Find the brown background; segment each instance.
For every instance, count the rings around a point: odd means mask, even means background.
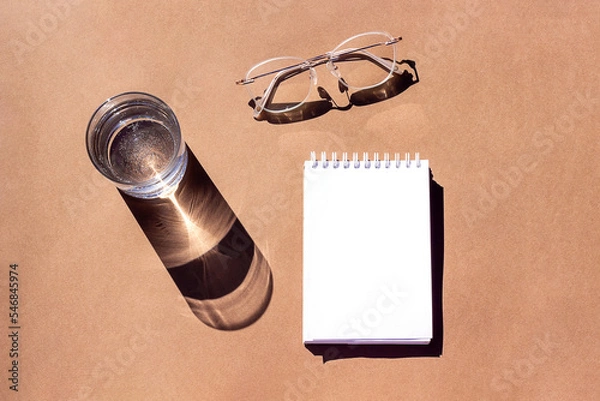
[[[600,397],[598,370],[599,214],[597,207],[600,142],[598,138],[600,9],[597,2],[494,2],[481,0],[444,2],[252,0],[248,1],[10,1],[0,5],[0,222],[0,373],[0,398],[15,397],[8,389],[8,265],[19,263],[21,286],[20,399],[26,400],[236,400],[396,400],[591,400]],[[445,235],[444,310],[444,348],[442,358],[348,359],[324,363],[301,345],[302,163],[311,150],[416,152],[429,159],[436,181],[444,187]],[[275,284],[272,302],[261,320],[235,333],[218,331],[201,324],[191,313],[117,191],[90,165],[84,145],[84,129],[94,109],[107,97],[129,90],[147,91],[167,101],[178,116],[185,139],[271,263]],[[327,51],[352,34],[378,29],[403,36],[398,57],[415,59],[422,82],[386,102],[285,126],[254,122],[245,89],[234,84],[256,62],[279,55],[311,56]],[[322,85],[333,87],[326,69],[319,70]]]

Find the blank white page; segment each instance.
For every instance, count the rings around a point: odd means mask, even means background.
[[[355,167],[352,160],[346,169],[341,161],[336,169],[331,162],[325,168],[320,160],[315,168],[312,161],[306,161],[304,167],[303,297],[303,339],[305,343],[428,343],[432,336],[431,245],[430,230],[430,174],[428,160],[420,160],[420,167],[414,159],[409,165],[403,160],[398,168],[393,160],[387,168],[382,161],[378,169],[372,161],[368,169],[362,160],[359,167]]]

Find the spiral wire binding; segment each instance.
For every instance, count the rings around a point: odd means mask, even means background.
[[[359,158],[358,152],[353,152],[351,161],[349,160],[347,152],[342,152],[341,164],[337,157],[337,152],[332,152],[330,160],[325,152],[321,152],[320,160],[317,159],[316,152],[312,151],[310,157],[311,167],[316,168],[320,166],[325,169],[331,166],[336,169],[341,166],[345,169],[352,167],[357,168],[363,167],[368,169],[373,166],[377,169],[383,167],[388,169],[394,166],[399,169],[402,165],[402,160],[399,153],[395,153],[393,163],[390,157],[390,153],[383,153],[383,163],[380,159],[378,151],[373,154],[373,160],[370,159],[368,152],[363,152],[362,162]],[[421,167],[420,153],[416,152],[413,160],[410,159],[410,153],[405,153],[404,157],[405,167],[410,169],[413,165],[417,168]]]

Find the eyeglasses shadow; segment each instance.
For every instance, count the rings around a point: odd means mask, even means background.
[[[331,110],[346,111],[355,106],[359,107],[377,103],[394,97],[402,93],[415,84],[419,82],[419,78],[415,60],[402,60],[395,63],[399,66],[404,65],[409,67],[399,73],[393,72],[386,81],[375,87],[362,90],[349,94],[348,89],[341,77],[338,87],[340,93],[346,93],[348,100],[348,104],[344,106],[338,106],[331,95],[321,86],[317,88],[320,100],[308,101],[297,107],[290,110],[278,113],[263,111],[253,118],[258,121],[267,121],[272,124],[286,124],[309,120],[323,115]],[[296,104],[294,103],[270,103],[269,108],[284,110]],[[249,100],[249,106],[255,108],[259,98]]]

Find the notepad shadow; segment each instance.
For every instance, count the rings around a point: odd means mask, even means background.
[[[419,357],[438,357],[442,356],[444,335],[443,324],[443,271],[444,249],[444,211],[443,188],[430,177],[430,207],[432,278],[432,301],[433,335],[429,344],[423,345],[395,344],[362,344],[358,345],[336,344],[304,344],[307,349],[316,356],[322,356],[324,363],[333,360],[363,357],[364,358],[396,358]]]

